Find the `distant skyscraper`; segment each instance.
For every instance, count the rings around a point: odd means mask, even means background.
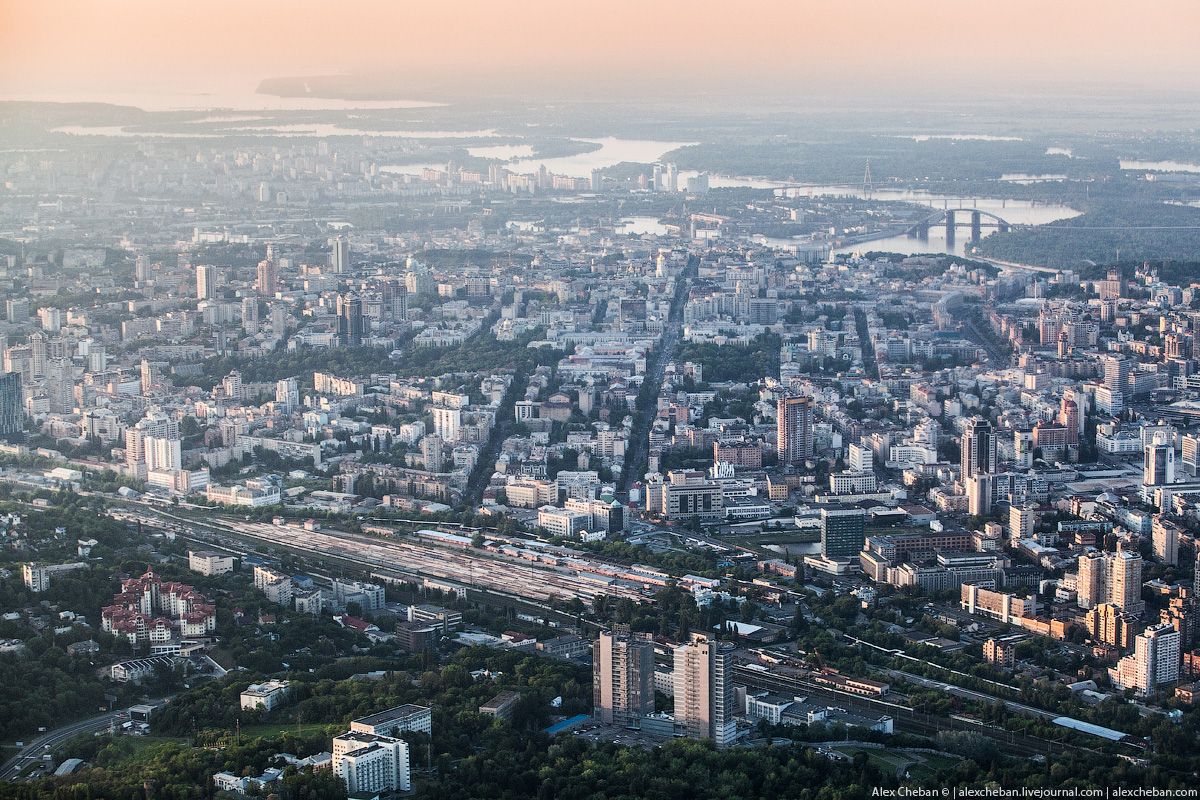
[[[1080,555],[1077,562],[1077,604],[1080,608],[1089,609],[1107,601],[1107,571],[1108,565],[1104,554],[1096,551],[1089,551]]]
[[[6,300],[6,317],[7,321],[13,324],[22,324],[28,321],[30,317],[30,305],[28,299],[22,298],[11,298]]]
[[[296,378],[292,377],[277,381],[276,386],[276,404],[286,413],[290,413],[299,407],[299,395],[298,382]]]
[[[24,415],[21,377],[18,372],[0,373],[0,437],[20,433],[24,427]]]
[[[143,357],[140,362],[140,386],[141,394],[144,396],[149,394],[157,380],[157,371],[153,364]]]
[[[332,252],[332,266],[333,272],[339,274],[350,271],[350,251],[349,240],[343,236],[339,236],[334,240]]]
[[[421,439],[420,446],[423,463],[427,471],[437,473],[442,472],[444,468],[444,454],[443,450],[444,444],[442,437],[435,433],[427,435]]]
[[[1144,447],[1143,484],[1147,487],[1156,487],[1166,485],[1174,482],[1174,447],[1169,434],[1155,433],[1152,438]]]
[[[197,299],[202,300],[215,298],[216,290],[216,267],[209,265],[197,265],[196,270]]]
[[[813,434],[814,406],[813,398],[808,396],[780,398],[777,402],[777,447],[780,465],[792,465],[801,464],[814,455],[814,438]]]
[[[259,301],[257,297],[250,296],[242,299],[241,307],[242,325],[244,331],[248,334],[252,335],[258,332],[259,326]]]
[[[362,303],[361,299],[355,295],[340,295],[338,299],[338,332],[340,344],[344,347],[358,347],[362,345],[364,330],[364,321]]]
[[[148,436],[144,439],[147,470],[151,472],[158,471],[173,472],[182,469],[181,450],[181,439],[176,436]]]
[[[274,297],[279,288],[278,271],[277,263],[274,260],[268,259],[260,262],[257,267],[256,274],[256,288],[259,293],[269,298]]]
[[[105,371],[107,367],[107,352],[105,346],[99,342],[92,341],[89,346],[86,354],[87,364],[87,371],[93,373],[101,373]]]
[[[1059,421],[1066,429],[1066,440],[1069,447],[1079,446],[1082,421],[1077,403],[1073,400],[1064,395],[1060,405]]]
[[[282,303],[272,303],[269,310],[270,316],[270,325],[271,335],[278,338],[283,338],[286,334],[289,322],[289,315],[287,307]]]
[[[76,407],[75,394],[74,365],[70,359],[57,357],[47,359],[46,376],[46,388],[51,412],[58,413],[72,413]]]
[[[965,485],[968,479],[980,474],[995,474],[997,467],[997,444],[994,430],[987,420],[977,417],[968,422],[961,439],[961,477]]]
[[[675,723],[683,727],[686,735],[693,738],[712,738],[718,746],[725,746],[733,741],[736,731],[733,715],[732,661],[730,653],[721,650],[717,642],[702,634],[693,634],[691,642],[678,646],[674,651],[673,681]]]
[[[654,676],[655,666],[653,640],[650,634],[633,632],[626,626],[618,626],[612,631],[603,631],[593,646],[593,697],[594,715],[603,723],[624,726],[652,713],[655,707],[654,694]]]
[[[46,372],[47,351],[48,345],[46,335],[40,331],[35,331],[29,335],[30,357],[30,371],[32,377],[37,378],[45,376]]]
[[[1130,360],[1122,356],[1111,355],[1104,357],[1104,385],[1111,391],[1114,396],[1119,396],[1125,404],[1131,399],[1132,389],[1132,366]]]

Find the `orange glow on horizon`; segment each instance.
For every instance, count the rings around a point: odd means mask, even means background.
[[[440,77],[503,81],[553,76],[559,83],[599,81],[634,87],[662,80],[685,84],[753,82],[817,92],[825,87],[972,82],[972,77],[1001,84],[1110,83],[1136,87],[1193,88],[1200,57],[1193,41],[1200,10],[1194,0],[1157,0],[1151,4],[1102,0],[817,0],[729,2],[710,0],[567,0],[397,2],[286,0],[66,0],[46,2],[0,0],[0,89],[6,93],[225,86],[254,84],[267,77],[345,73],[385,73],[411,77],[414,84]]]

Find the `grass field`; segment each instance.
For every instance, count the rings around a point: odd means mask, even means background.
[[[945,769],[953,769],[959,761],[950,757],[926,754],[915,754],[919,757],[920,762],[909,767],[910,779],[918,781],[929,781],[935,779],[938,771]]]
[[[852,757],[861,752],[866,755],[869,762],[882,772],[893,775],[902,774],[903,768],[914,763],[916,759],[909,755],[899,751],[880,750],[855,747],[851,746],[832,748]]]
[[[338,723],[319,722],[321,723],[302,723],[298,726],[294,723],[268,723],[242,726],[241,733],[244,739],[257,737],[268,738],[278,737],[286,733],[306,735],[325,732],[333,728],[343,727]]]
[[[175,737],[147,736],[120,736],[115,739],[110,746],[119,752],[118,763],[135,763],[153,758],[165,749],[175,746],[187,746],[189,742],[187,738]]]

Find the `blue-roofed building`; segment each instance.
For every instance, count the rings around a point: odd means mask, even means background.
[[[1119,731],[1065,716],[1053,718],[1053,723],[1060,726],[1110,740],[1111,741],[1121,741],[1128,738],[1128,734]]]
[[[577,726],[590,719],[589,715],[581,714],[563,720],[548,727],[544,730],[547,734],[552,736],[569,730]]]

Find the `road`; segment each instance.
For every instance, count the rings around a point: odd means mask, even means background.
[[[678,277],[675,293],[659,344],[651,356],[642,384],[651,388],[651,401],[636,409],[628,452],[625,460],[618,493],[621,497],[626,497],[632,481],[639,479],[645,472],[648,458],[648,436],[657,408],[656,400],[660,392],[667,364],[672,360],[681,335],[683,307],[689,295],[690,280],[695,274],[700,260],[692,254],[687,265]]]
[[[967,338],[984,348],[991,360],[992,366],[996,368],[1004,368],[1011,362],[1011,353],[999,345],[997,337],[989,330],[985,328],[975,316],[967,316],[963,321],[963,331]]]
[[[856,330],[861,348],[864,371],[875,378],[881,378],[881,376],[873,343],[870,337],[865,311],[860,308],[854,308]]]
[[[117,712],[109,712],[101,715],[69,724],[40,735],[27,743],[19,753],[0,766],[0,781],[9,781],[16,777],[24,767],[39,759],[43,753],[50,751],[76,736],[108,729],[114,721],[121,720]]]
[[[492,475],[499,451],[504,441],[510,436],[515,425],[514,409],[516,401],[523,398],[529,381],[529,375],[523,370],[519,370],[513,377],[513,381],[496,413],[496,422],[484,447],[479,454],[476,468],[472,471],[463,495],[463,502],[475,510],[481,505],[484,492]]]

